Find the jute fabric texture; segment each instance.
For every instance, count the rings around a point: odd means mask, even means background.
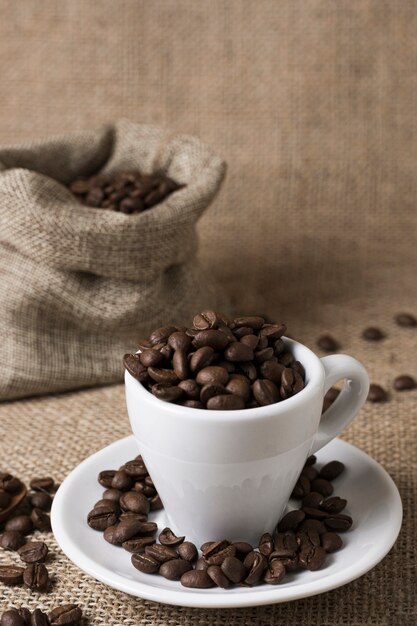
[[[312,346],[319,333],[330,330],[341,342],[343,350],[360,359],[369,368],[371,379],[389,388],[395,374],[416,374],[416,334],[393,325],[392,316],[401,309],[416,311],[417,231],[417,131],[416,100],[417,14],[413,0],[392,1],[272,0],[247,1],[135,0],[27,0],[23,2],[0,0],[0,58],[1,62],[0,143],[5,144],[73,130],[88,130],[121,117],[199,136],[229,163],[228,175],[218,198],[198,223],[201,263],[231,292],[237,312],[263,312],[288,322],[291,334]],[[416,574],[416,392],[394,393],[386,405],[367,405],[343,436],[384,464],[400,488],[406,517],[397,545],[381,564],[361,579],[327,594],[285,605],[243,610],[214,611],[179,609],[136,600],[110,590],[79,573],[63,556],[56,561],[57,579],[52,597],[40,597],[46,608],[62,597],[80,601],[94,625],[179,624],[326,626],[414,626],[417,621]],[[129,432],[121,387],[117,386],[0,405],[1,463],[25,478],[45,470],[61,478],[86,455]],[[379,324],[388,334],[381,344],[367,344],[359,337],[364,325]],[[38,600],[24,592],[2,588],[2,604],[25,602],[34,607]]]
[[[220,287],[205,275],[196,257],[198,245],[196,223],[218,191],[225,172],[225,163],[198,139],[185,135],[173,138],[159,128],[122,121],[88,132],[78,132],[0,150],[0,258],[1,268],[0,297],[0,400],[119,381],[122,377],[121,353],[135,349],[135,341],[166,321],[167,311],[173,323],[182,324],[199,308],[227,305],[220,295]],[[153,209],[132,215],[83,206],[65,186],[76,178],[99,173],[109,177],[122,170],[137,170],[145,174],[163,172],[184,186]]]

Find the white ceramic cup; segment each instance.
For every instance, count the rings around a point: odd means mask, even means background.
[[[355,359],[346,355],[331,355],[320,359],[306,346],[284,337],[285,345],[303,365],[306,373],[306,384],[303,390],[289,399],[263,407],[231,411],[216,411],[184,407],[157,399],[127,372],[125,376],[126,402],[131,425],[141,453],[163,503],[171,529],[199,546],[206,541],[222,539],[249,541],[254,546],[264,532],[272,532],[283,513],[293,488],[308,456],[317,451],[339,434],[350,422],[366,400],[369,384],[367,370]],[[324,395],[331,386],[345,378],[343,390],[333,405],[321,416]]]

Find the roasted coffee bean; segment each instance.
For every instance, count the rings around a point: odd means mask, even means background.
[[[148,339],[139,339],[136,344],[139,350],[144,351],[152,348],[153,347],[151,343]]]
[[[285,369],[283,365],[277,362],[270,360],[266,360],[261,364],[260,368],[260,372],[263,378],[267,379],[277,384],[281,384],[281,376],[284,369]]]
[[[195,569],[198,570],[206,571],[207,570],[209,566],[207,562],[204,558],[205,557],[201,557],[199,558],[198,558],[195,565]]]
[[[311,490],[320,493],[326,497],[332,495],[333,491],[333,485],[326,479],[321,477],[311,481]],[[323,476],[323,475],[320,471],[320,475]]]
[[[218,541],[212,541],[204,543],[201,547],[202,555],[207,559],[211,557],[215,554],[222,551],[230,545],[230,542],[226,540],[222,540]]]
[[[220,565],[227,557],[231,556],[235,556],[236,552],[236,548],[232,545],[230,545],[215,553],[210,556],[205,556],[206,559],[209,565]]]
[[[343,514],[336,514],[327,517],[324,521],[325,526],[330,530],[341,532],[349,530],[352,525],[353,521],[351,517],[347,515]]]
[[[129,476],[125,470],[117,470],[114,475],[111,482],[111,488],[117,489],[122,491],[126,491],[130,490],[133,484],[133,480],[131,476]]]
[[[207,403],[207,408],[211,410],[237,410],[245,408],[245,403],[242,397],[240,396],[229,394],[224,394],[215,396],[209,399]]]
[[[143,523],[139,521],[133,519],[133,520],[124,519],[117,524],[113,535],[114,541],[121,544],[126,541],[130,539],[139,535],[142,536]]]
[[[327,553],[331,553],[340,549],[343,545],[343,541],[339,535],[333,532],[325,532],[320,536],[321,544]]]
[[[309,550],[301,551],[298,557],[299,562],[301,566],[311,571],[316,571],[322,567],[326,559],[326,551],[321,547],[312,546]]]
[[[269,340],[275,340],[281,338],[285,333],[287,329],[285,324],[264,324],[259,332],[259,337],[265,337]]]
[[[18,609],[13,608],[4,612],[1,616],[0,621],[0,626],[26,626],[26,625],[30,626],[30,612],[29,615],[29,621],[25,620],[21,613],[20,613]]]
[[[362,335],[363,339],[367,340],[368,341],[377,341],[382,340],[385,336],[383,332],[377,327],[368,327],[363,330]]]
[[[191,338],[183,331],[176,331],[170,335],[168,341],[168,345],[176,351],[186,352],[190,349],[191,345]]]
[[[190,358],[190,370],[194,373],[198,372],[205,367],[211,364],[214,358],[214,351],[212,347],[207,346],[203,346],[195,351]]]
[[[224,573],[219,565],[210,565],[207,569],[208,576],[212,579],[216,586],[224,589],[228,589],[231,585],[230,581]]]
[[[240,337],[240,342],[245,345],[249,347],[254,351],[257,349],[259,342],[259,338],[257,335],[251,334],[246,334]],[[238,336],[235,330],[235,335]]]
[[[322,350],[326,352],[332,352],[337,351],[340,347],[339,343],[330,335],[325,334],[319,337],[317,341],[317,346]]]
[[[14,530],[19,532],[24,535],[29,534],[33,529],[33,525],[31,517],[27,515],[23,514],[22,515],[18,515],[10,519],[6,522],[5,529],[6,531],[10,530]]]
[[[33,563],[26,567],[23,573],[23,582],[29,589],[33,590],[42,591],[46,589],[48,585],[49,577],[47,569],[43,563]]]
[[[18,478],[13,476],[9,474],[4,474],[0,481],[0,489],[10,494],[13,494],[19,491],[22,487],[22,483]]]
[[[174,371],[176,375],[179,380],[186,380],[189,376],[189,368],[187,355],[185,351],[179,350],[175,350],[172,360],[172,364]]]
[[[161,500],[159,494],[157,494],[151,498],[150,501],[150,509],[151,511],[158,510],[163,508],[163,505]]]
[[[179,381],[177,374],[172,370],[165,368],[148,367],[147,372],[151,379],[157,383],[163,383],[167,384],[176,385]]]
[[[119,501],[121,507],[123,511],[129,511],[138,514],[143,514],[147,515],[150,510],[150,504],[146,497],[141,493],[134,491],[129,491],[122,494]]]
[[[255,556],[250,570],[248,574],[244,580],[245,584],[250,586],[258,584],[261,580],[268,565],[266,557],[262,554],[254,552]]]
[[[345,465],[339,461],[335,460],[326,464],[320,469],[319,474],[319,478],[331,481],[335,480],[345,469]]]
[[[413,327],[417,326],[417,319],[414,315],[407,313],[400,313],[395,316],[395,320],[398,325],[402,327]]]
[[[164,358],[160,351],[153,348],[144,351],[138,356],[142,365],[146,367],[156,367],[163,362]]]
[[[52,610],[49,614],[49,618],[50,626],[71,626],[75,625],[79,623],[82,617],[82,613],[81,609],[77,605],[71,604],[66,604],[57,607]]]
[[[188,561],[193,562],[198,559],[198,552],[196,547],[193,543],[188,541],[185,541],[178,546],[177,551],[180,557]]]
[[[243,581],[247,575],[248,571],[247,567],[235,556],[228,556],[222,563],[220,567],[222,571],[230,581],[236,584]]]
[[[141,456],[139,459],[135,459],[128,462],[123,466],[123,470],[124,470],[126,474],[135,480],[139,480],[145,478],[148,474],[147,468],[143,462]]]
[[[216,326],[219,321],[219,316],[215,311],[209,310],[205,310],[199,314],[195,315],[192,323],[194,328],[200,331],[210,329]]]
[[[324,511],[332,514],[336,513],[340,513],[345,508],[347,504],[347,500],[336,496],[329,498],[325,500],[320,504],[320,508]]]
[[[54,479],[51,477],[42,477],[38,478],[35,478],[30,481],[30,488],[35,491],[44,492],[50,493],[54,488]]]
[[[36,542],[29,542],[22,546],[18,551],[21,560],[28,564],[33,563],[37,563],[45,561],[48,554],[48,548],[45,542],[38,541]]]
[[[211,577],[203,570],[192,569],[186,572],[182,575],[180,580],[182,585],[189,588],[197,588],[201,589],[213,587],[214,583]]]
[[[227,391],[225,387],[221,385],[212,385],[205,385],[201,388],[200,395],[200,400],[203,404],[207,404],[210,399],[216,396],[227,395]]]
[[[146,547],[155,544],[155,539],[151,537],[135,537],[122,543],[122,547],[129,552],[134,553],[143,552]],[[112,541],[109,542],[112,543]]]
[[[269,564],[265,574],[264,575],[263,581],[268,584],[277,584],[282,581],[285,575],[286,571],[285,566],[281,560],[275,559]]]
[[[256,400],[260,406],[264,406],[280,401],[280,396],[279,391],[277,387],[271,380],[265,379],[258,379],[253,383],[252,388],[253,393]]]
[[[317,460],[316,456],[315,455],[311,455],[306,459],[305,466],[310,466],[315,464]]]
[[[119,503],[114,501],[115,500],[107,500],[104,498],[101,500],[99,500],[95,503],[94,508],[97,509],[103,509],[106,511],[112,511],[117,514],[120,513],[120,508]]]
[[[52,503],[52,497],[47,493],[37,492],[30,496],[30,501],[33,507],[36,508],[41,509],[45,511],[49,511],[51,507]]]
[[[147,523],[148,517],[146,514],[138,514],[128,511],[126,511],[119,514],[119,521],[121,521],[125,520],[139,522],[143,523]]]
[[[241,362],[252,361],[254,358],[254,353],[252,348],[245,344],[238,341],[229,344],[224,352],[225,359],[232,362]]]
[[[247,377],[250,382],[254,382],[256,380],[257,376],[257,370],[254,364],[249,362],[241,362],[240,364],[239,362],[239,367],[242,373]]]
[[[312,519],[316,519],[323,520],[329,515],[324,510],[312,508],[313,507],[303,507],[303,510],[307,518]]]
[[[260,349],[255,352],[254,357],[254,362],[259,366],[263,363],[269,361],[274,358],[274,352],[273,348],[269,347],[265,347],[267,348]]]
[[[242,397],[245,402],[249,401],[251,393],[251,389],[250,384],[246,381],[239,379],[233,378],[226,384],[226,390],[230,393]]]
[[[115,530],[117,527],[116,523],[106,528],[103,533],[103,538],[109,543],[113,545],[118,545],[118,542],[115,540],[114,535]]]
[[[30,517],[34,527],[39,530],[48,532],[51,531],[51,523],[49,515],[43,510],[38,508],[33,508],[32,512]]]
[[[127,353],[123,358],[123,364],[124,366],[131,376],[141,382],[146,382],[148,379],[148,375],[147,370],[140,360],[140,355]]]
[[[211,365],[202,369],[197,373],[196,380],[197,383],[203,386],[206,385],[224,385],[228,382],[229,378],[229,374],[226,369],[215,365]]]
[[[265,323],[265,319],[260,316],[246,316],[244,317],[238,317],[233,320],[233,322],[236,328],[244,327],[248,327],[254,330],[260,330]]]
[[[119,490],[110,488],[111,489],[106,489],[103,493],[103,499],[107,499],[112,501],[118,503],[121,496],[123,492]]]
[[[258,547],[260,553],[267,557],[273,552],[274,548],[274,541],[272,537],[269,533],[264,533],[261,537],[259,541]]]
[[[106,488],[111,488],[112,486],[112,481],[116,473],[116,470],[104,470],[99,473],[98,480],[99,484]]]
[[[300,510],[294,510],[289,512],[282,518],[278,524],[277,528],[280,533],[284,533],[290,530],[294,529],[304,520],[305,516],[304,511]]]
[[[149,340],[153,346],[163,342],[167,341],[171,334],[177,331],[177,328],[173,326],[165,326],[154,330],[149,336]]]
[[[132,563],[135,568],[144,573],[151,574],[157,573],[159,571],[160,563],[150,556],[145,553],[136,553],[132,555],[131,560]]]
[[[7,585],[17,585],[22,583],[23,579],[24,568],[12,565],[0,565],[0,582]]]
[[[166,527],[162,531],[159,536],[159,540],[161,544],[165,546],[176,547],[180,545],[184,541],[185,537],[184,535],[179,537],[175,535],[171,529]]]
[[[301,475],[305,477],[310,481],[311,481],[318,477],[319,472],[318,471],[315,467],[311,466],[308,466],[304,467],[301,473]]]
[[[297,543],[301,551],[308,549],[314,546],[317,547],[321,545],[320,536],[317,531],[313,530],[307,530],[309,531],[301,532],[297,533],[296,538]]]
[[[367,401],[375,403],[384,402],[388,399],[388,395],[386,391],[385,391],[383,387],[377,384],[371,384],[369,388],[368,396],[367,397]]]
[[[229,342],[229,339],[226,334],[219,330],[209,329],[201,331],[194,337],[193,341],[193,345],[197,348],[208,346],[216,350],[221,350],[225,349]]]
[[[10,504],[12,496],[9,493],[2,489],[0,489],[0,510],[5,508]]]
[[[393,386],[396,391],[402,391],[415,389],[417,386],[417,382],[412,376],[408,375],[401,375],[394,379]]]
[[[309,493],[311,489],[311,485],[309,480],[304,476],[300,475],[295,485],[291,494],[291,497],[298,499],[303,498]]]
[[[327,529],[325,525],[322,521],[315,519],[305,519],[298,527],[298,531],[302,532],[306,532],[312,530],[317,531],[319,535],[323,534]]]
[[[117,516],[113,509],[110,507],[106,509],[102,507],[100,508],[91,510],[88,514],[87,518],[87,522],[89,526],[95,530],[103,531],[110,526],[113,526],[117,521]]]
[[[159,544],[154,544],[145,548],[145,553],[160,563],[164,563],[169,560],[178,558],[178,554],[176,550],[172,547],[166,546]]]
[[[36,608],[38,609],[35,609],[31,617],[30,626],[50,626],[48,615],[41,610],[42,609]]]
[[[274,545],[274,550],[270,557],[290,557],[294,556],[297,550],[298,546],[294,535],[287,533],[279,533],[275,536]]]
[[[199,400],[200,396],[200,388],[196,381],[191,379],[187,379],[179,382],[178,386],[183,392],[188,399]]]
[[[169,580],[173,580],[178,581],[184,573],[193,569],[192,564],[188,561],[184,560],[180,558],[176,558],[162,563],[158,573],[165,578]]]
[[[156,523],[155,522],[143,521],[141,524],[140,532],[140,536],[154,536],[158,529],[158,527]]]
[[[25,538],[24,538],[23,534],[16,530],[6,530],[0,537],[0,545],[3,549],[7,550],[14,551],[18,550],[25,542]]]

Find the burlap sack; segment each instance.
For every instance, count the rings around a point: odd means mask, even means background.
[[[122,121],[93,132],[82,132],[0,150],[0,400],[116,381],[122,377],[121,357],[123,353],[134,348],[136,339],[165,322],[184,323],[197,310],[208,305],[224,308],[226,304],[218,286],[203,273],[196,257],[198,244],[195,224],[217,192],[225,172],[225,163],[200,141],[190,136],[169,137],[161,129]],[[154,208],[140,214],[128,215],[81,205],[64,185],[78,176],[88,176],[95,172],[113,173],[126,168],[148,172],[161,170],[185,186]]]

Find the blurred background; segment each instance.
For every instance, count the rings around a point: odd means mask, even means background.
[[[0,143],[6,144],[54,133],[91,128],[120,117],[198,135],[228,161],[228,174],[221,193],[199,224],[202,262],[231,290],[239,311],[265,311],[272,316],[289,320],[298,337],[345,322],[366,310],[368,317],[377,318],[382,308],[409,307],[416,301],[417,163],[417,13],[414,1],[334,0],[212,0],[203,3],[186,0],[26,0],[22,2],[0,0],[0,60],[1,64]]]

